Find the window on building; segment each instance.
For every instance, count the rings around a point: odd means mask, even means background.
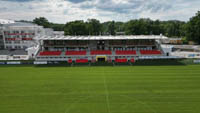
[[[20,41],[16,41],[13,43],[17,44],[20,44]]]
[[[33,38],[35,36],[31,35],[30,34],[29,38]]]
[[[16,46],[13,48],[17,49],[21,49],[21,46]]]
[[[8,44],[11,44],[11,41],[7,41],[4,43]]]
[[[26,35],[22,35],[22,38],[26,38]]]
[[[12,46],[6,46],[6,49],[12,49]]]
[[[19,31],[14,31],[14,33],[19,33]]]
[[[34,33],[34,31],[30,30],[29,29],[28,33]]]

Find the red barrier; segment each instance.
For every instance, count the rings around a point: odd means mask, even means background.
[[[161,51],[155,50],[141,50],[140,53],[144,55],[150,55],[153,54],[151,55],[161,54]]]
[[[117,50],[116,53],[118,55],[136,55],[136,51],[134,50],[124,50],[126,51]]]
[[[61,55],[62,52],[60,51],[42,51],[44,52],[40,52],[40,56],[57,56]]]
[[[125,58],[123,59],[115,59],[115,62],[120,63],[126,63],[127,61],[127,59]]]
[[[76,63],[88,63],[88,59],[76,59]]]
[[[97,50],[95,51],[91,51],[90,54],[93,55],[111,55],[113,53],[109,50],[100,51],[102,50]]]
[[[72,63],[72,59],[68,59],[68,63]]]
[[[130,61],[131,63],[135,63],[135,59],[131,59]]]
[[[87,52],[85,51],[66,51],[65,55],[86,55]]]

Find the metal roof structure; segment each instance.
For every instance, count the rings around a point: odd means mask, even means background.
[[[129,40],[144,39],[153,39],[157,40],[168,39],[168,37],[160,35],[130,35],[128,36],[37,36],[33,39],[38,40]]]
[[[173,45],[173,48],[180,49],[192,50],[196,50],[200,51],[200,45]]]

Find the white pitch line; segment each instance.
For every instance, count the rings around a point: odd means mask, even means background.
[[[109,94],[106,81],[104,70],[103,71],[103,75],[104,81],[104,85],[106,96],[106,100],[108,109],[108,113],[110,113],[110,105],[109,98]]]
[[[90,92],[90,88],[88,84],[88,94],[92,97],[90,98],[94,98],[91,91]],[[92,104],[93,108],[92,106],[92,113],[95,113],[94,108],[94,104]]]

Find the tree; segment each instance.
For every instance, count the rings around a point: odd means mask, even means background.
[[[85,24],[87,24],[87,28],[89,31],[89,35],[100,35],[100,34],[102,31],[102,26],[99,20],[93,19],[88,19],[87,23]]]
[[[157,35],[164,34],[164,29],[162,25],[162,22],[158,20],[154,21],[152,21],[151,30],[150,34]]]
[[[50,29],[51,28],[55,31],[64,31],[65,24],[59,24],[51,23],[50,25]]]
[[[83,22],[85,21],[80,20],[78,21],[76,21],[70,22],[66,24],[64,29],[65,33],[65,35],[89,35],[89,31],[88,31],[86,23]]]
[[[190,21],[188,23],[186,28],[187,40],[192,41],[194,41],[200,44],[200,11],[198,11],[194,17],[190,18]]]
[[[174,20],[172,21],[168,21],[164,22],[165,26],[164,24],[165,34],[165,35],[171,37],[183,37],[181,36],[185,34],[183,34],[184,31],[183,32],[180,30],[185,30],[183,28],[183,27],[185,24],[185,22]]]
[[[192,35],[194,32],[194,30],[199,30],[195,28],[193,28],[196,24],[197,28],[199,25],[195,23],[198,18],[191,19],[191,22],[186,23],[182,21],[173,20],[167,21],[160,21],[158,20],[154,21],[148,18],[143,18],[135,20],[131,20],[127,22],[120,22],[110,21],[102,23],[100,23],[100,21],[96,19],[89,19],[85,22],[81,20],[65,23],[67,24],[61,24],[51,23],[44,17],[34,18],[33,22],[46,28],[51,28],[56,31],[65,31],[65,35],[101,35],[99,34],[108,35],[115,35],[117,31],[118,32],[125,32],[127,36],[128,35],[158,35],[162,34],[167,36],[170,37],[186,37],[186,34],[188,34],[188,39],[193,40]]]
[[[115,31],[118,32],[124,32],[125,30],[125,23],[121,22],[115,22]]]
[[[115,31],[115,21],[111,21],[108,25],[108,31],[110,35],[115,35],[116,34]]]
[[[128,22],[127,21],[126,28],[126,34],[129,35],[146,35],[150,34],[151,30],[151,25],[150,27],[151,20],[147,19],[142,19],[138,20],[132,20]]]
[[[40,18],[36,18],[33,20],[33,24],[34,22],[35,24],[43,26],[45,28],[50,28],[50,24],[48,20],[44,17],[38,17]]]

